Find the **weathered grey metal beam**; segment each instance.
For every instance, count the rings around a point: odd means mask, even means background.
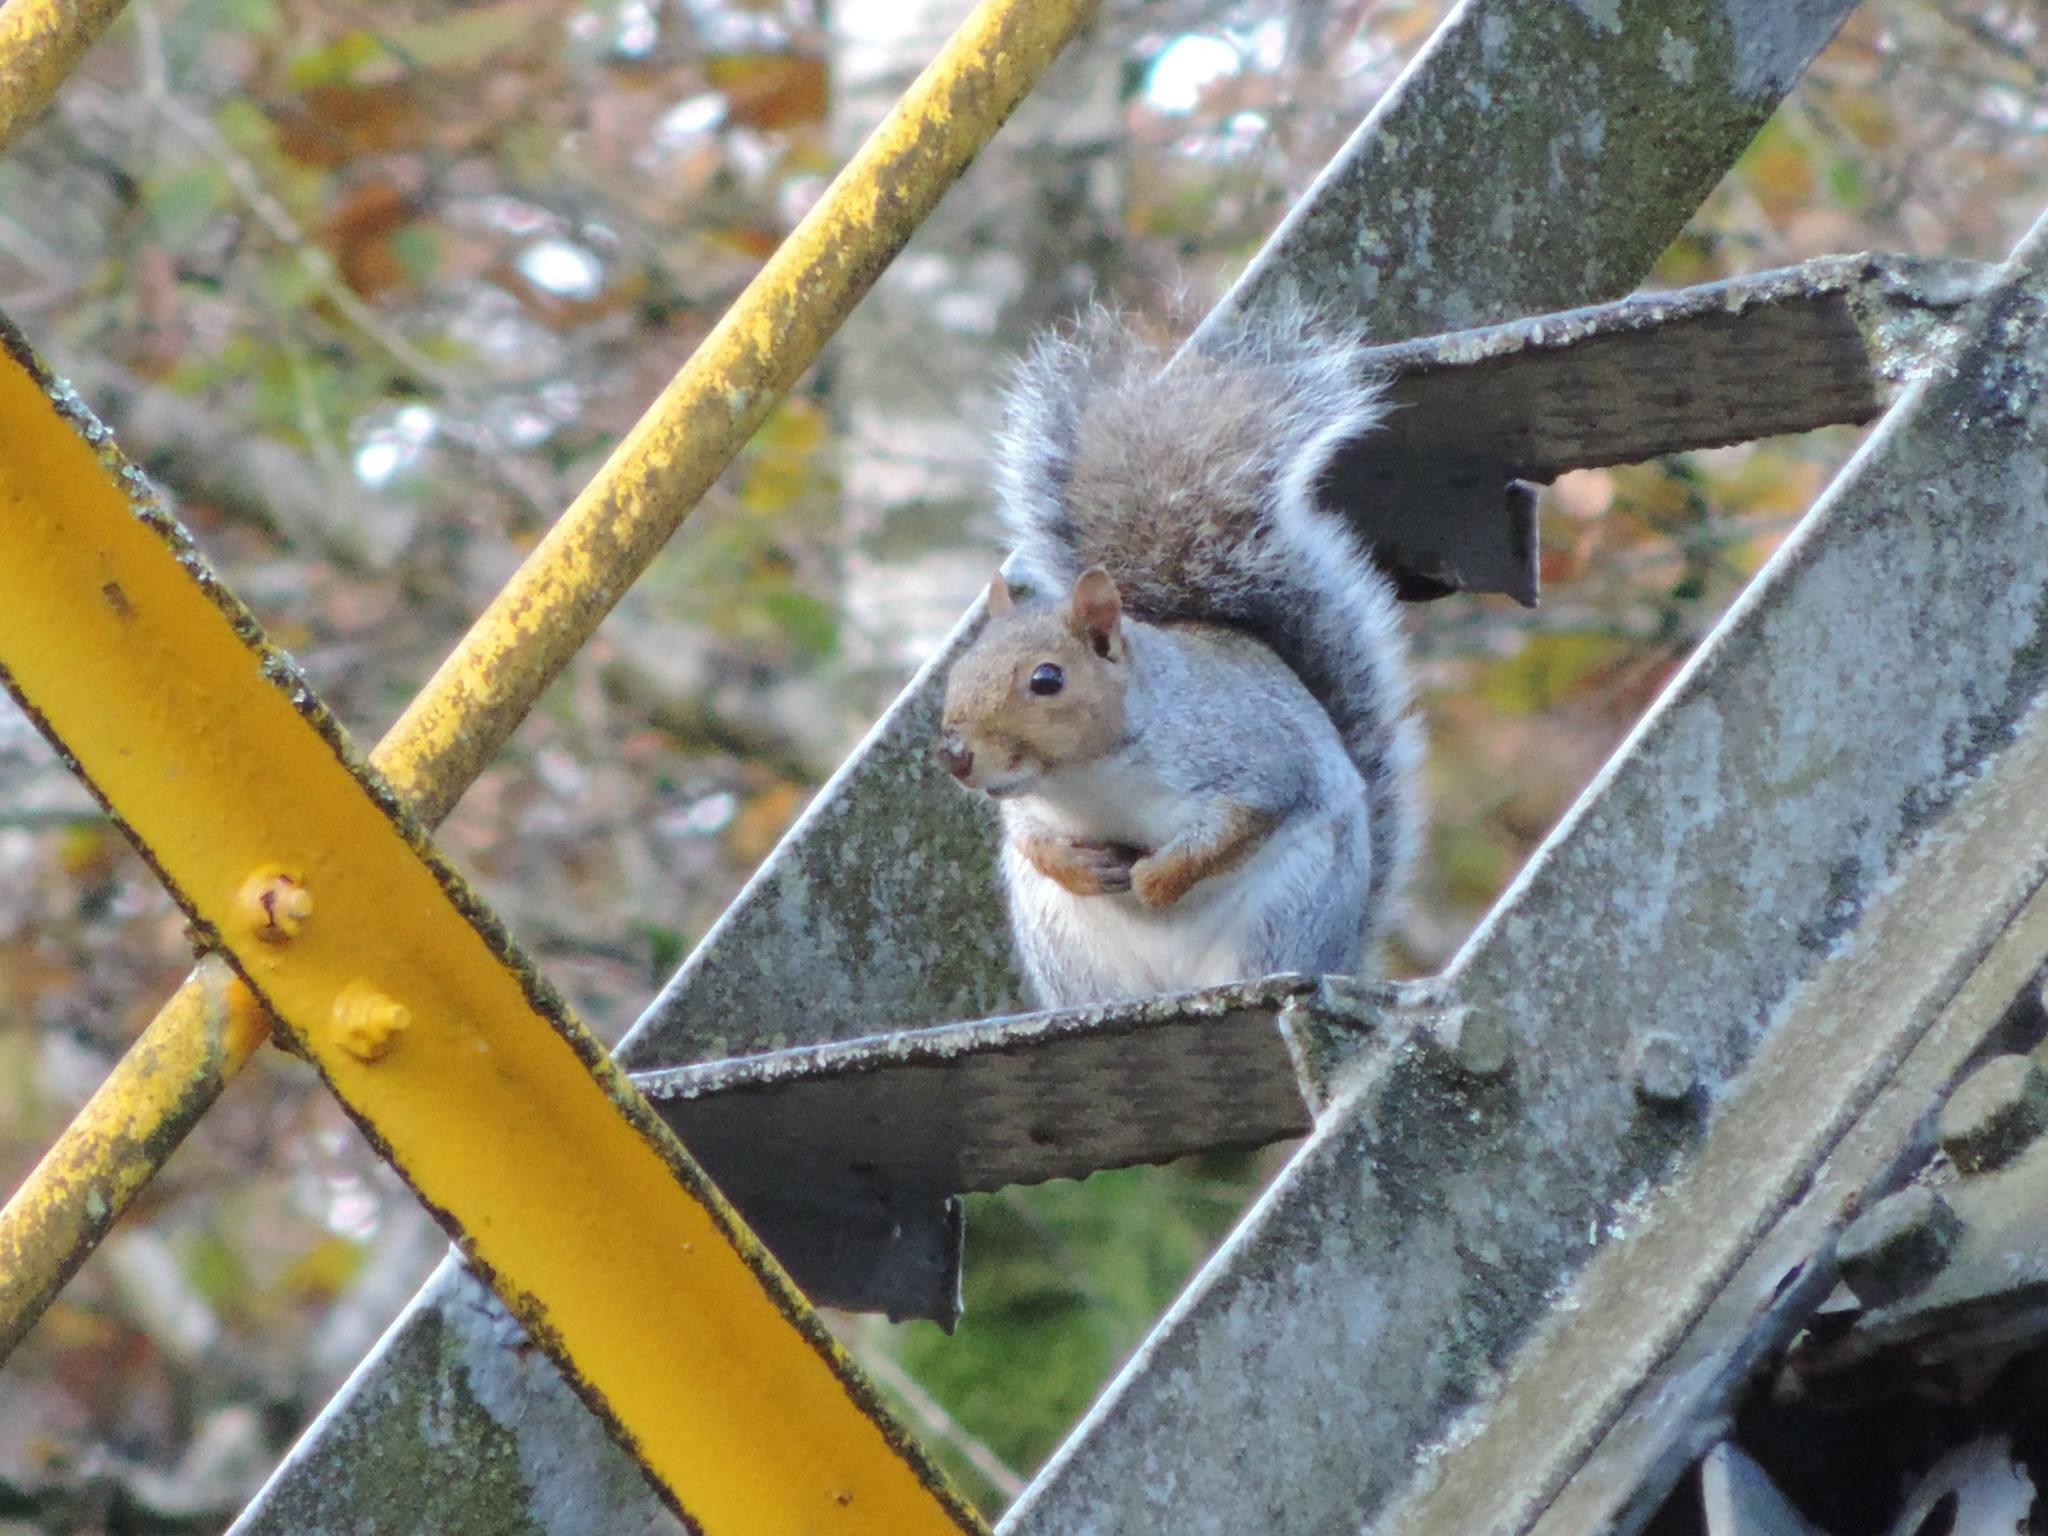
[[[1851,1197],[1892,1172],[1939,1093],[1988,1036],[2048,945],[2048,275],[2016,267],[1963,318],[1967,345],[1923,374],[1574,811],[1440,983],[1443,1004],[1511,1025],[1521,1038],[1512,1072],[1497,1082],[1463,1081],[1389,1029],[1355,1064],[1347,1094],[1003,1526],[1014,1534],[1153,1530],[1454,1533],[1629,1529],[1690,1453],[1756,1350],[1825,1294],[1827,1239]],[[1689,1094],[1646,1093],[1627,1065],[1652,1034],[1697,1077]],[[1719,1302],[1723,1324],[1695,1337],[1691,1326]],[[1593,1454],[1627,1475],[1587,1472]]]
[[[689,1536],[683,1523],[652,1494],[643,1475],[489,1291],[451,1254],[294,1449],[232,1531],[299,1536]]]
[[[1240,303],[1291,288],[1391,339],[1613,298],[1635,286],[1852,7],[1852,0],[1681,0],[1650,15],[1553,0],[1465,0],[1298,208],[1234,295]],[[830,784],[621,1048],[622,1063],[642,1070],[868,1034],[881,1019],[909,1027],[1005,1012],[1019,995],[996,891],[988,828],[964,795],[933,783],[927,752],[937,699],[935,679],[967,632],[964,623]],[[660,1505],[628,1494],[630,1462],[607,1445],[562,1457],[525,1412],[458,1366],[423,1382],[413,1342],[458,1287],[444,1278],[399,1325],[243,1518],[242,1533],[319,1531],[299,1513],[317,1509],[326,1528],[376,1528],[406,1498],[404,1476],[371,1490],[348,1475],[368,1456],[434,1482],[441,1448],[522,1470],[523,1483],[482,1486],[443,1530],[621,1531],[656,1516]],[[346,1423],[347,1446],[328,1436]]]
[[[1939,343],[1952,315],[1985,281],[1988,268],[1976,263],[1867,255],[1824,258],[1796,268],[1376,349],[1396,406],[1383,428],[1345,453],[1326,488],[1356,513],[1404,596],[1424,598],[1456,590],[1499,592],[1533,604],[1537,594],[1533,507],[1499,504],[1501,485],[1514,480],[1547,481],[1572,468],[1641,461],[1662,454],[1870,420],[1887,404],[1913,362]]]
[[[1691,0],[1617,23],[1603,7],[1552,0],[1469,0],[1458,9],[1297,208],[1226,303],[1256,303],[1285,288],[1391,339],[1612,299],[1640,281],[1851,7],[1847,0]],[[928,756],[940,673],[967,632],[966,623],[877,726],[621,1046],[621,1061],[640,1070],[871,1033],[879,1019],[908,1027],[1007,1012],[1019,997],[993,875],[992,843],[980,812],[966,796],[942,794]]]
[[[1958,689],[1970,699],[1975,768],[1951,754],[1947,779],[1908,810],[1913,844],[1805,989],[1776,1005],[1773,1033],[1754,1066],[1721,1100],[1697,1162],[1583,1278],[1570,1304],[1589,1336],[1601,1321],[1640,1340],[1634,1358],[1612,1355],[1601,1374],[1559,1329],[1528,1351],[1491,1424],[1445,1464],[1441,1486],[1403,1529],[1451,1531],[1464,1517],[1450,1488],[1484,1481],[1487,1457],[1517,1460],[1528,1500],[1542,1487],[1541,1462],[1511,1447],[1518,1435],[1543,1435],[1551,1477],[1568,1474],[1533,1526],[1543,1536],[1640,1526],[1686,1466],[1710,1444],[1760,1366],[1779,1354],[1834,1286],[1833,1245],[1845,1222],[1927,1152],[1931,1109],[1969,1064],[2037,1003],[2031,986],[2048,946],[2048,712],[2041,709],[2048,613],[2040,566],[2006,566],[2012,549],[2038,551],[2048,512],[2039,466],[2048,452],[2048,218],[2043,218],[1999,275],[2002,285],[1963,313],[1964,345],[1905,368],[1913,386],[1854,469],[1817,510],[1804,542],[1832,539],[1836,564],[1905,543],[1932,552],[1885,609],[1859,609],[1860,624],[1905,621],[1904,645],[1933,640],[1900,691]],[[1976,1264],[1959,1263],[1917,1308],[1917,1323],[1991,1313],[2009,1335],[2027,1292],[2005,1219],[2025,1176],[2016,1169],[1971,1191]],[[2000,603],[1999,638],[1976,653],[1995,669],[2006,655],[2003,693],[1981,693],[1982,676],[1937,643],[1968,620],[1946,611],[1935,630],[1914,630],[1910,616],[1940,590],[1967,608],[1989,597]],[[1545,1388],[1562,1373],[1575,1383],[1567,1399]],[[2007,1291],[1986,1306],[1995,1271]]]
[[[1256,1146],[1307,1133],[1314,1090],[1297,1072],[1297,1062],[1327,1056],[1331,1015],[1312,981],[1275,980],[1129,1005],[940,1026],[642,1074],[635,1080],[798,1282],[819,1303],[931,1319],[951,1328],[959,1313],[961,1226],[957,1194],[1067,1177],[1215,1148]]]
[[[1390,397],[1398,408],[1364,448],[1383,440],[1419,458],[1463,454],[1495,460],[1518,477],[1546,481],[1569,469],[1638,462],[1660,455],[1874,419],[1933,352],[1953,339],[1956,314],[1993,282],[1997,269],[1987,263],[1866,253],[1821,258],[1795,267],[1373,349],[1373,363],[1391,376]]]
[[[1619,297],[1636,287],[1851,10],[1842,0],[1671,0],[1644,14],[1604,0],[1464,0],[1303,197],[1206,324],[1239,310],[1305,301],[1364,319],[1370,334],[1390,341],[1474,327]]]
[[[1864,1210],[1843,1237],[1840,1262],[1851,1293],[1846,1305],[1830,1305],[1825,1325],[1798,1339],[1787,1360],[1788,1377],[1803,1390],[1836,1397],[1946,1366],[1978,1374],[2048,1340],[2048,1145],[2042,1141],[2048,1073],[2036,1056],[1996,1056],[1961,1086],[1942,1111],[1938,1134],[1949,1159],[1945,1178],[1934,1165],[1922,1172],[1926,1179]],[[1956,1145],[1956,1111],[1976,1120],[1973,1130],[2000,1138],[2011,1155],[1980,1165],[1976,1155]],[[2013,1092],[2016,1068],[2030,1079],[2022,1091]]]
[[[1583,0],[1467,0],[1324,172],[1203,329],[1234,312],[1306,302],[1364,320],[1370,334],[1391,340],[1475,327],[1617,297],[1636,286],[1851,8],[1844,0],[1688,0],[1642,12]],[[1533,510],[1525,488],[1503,483],[1497,462],[1454,454],[1447,457],[1381,457],[1358,508],[1427,508],[1391,530],[1374,523],[1382,561],[1406,598],[1429,598],[1453,590],[1495,591],[1533,602]]]
[[[1297,1074],[1287,1014],[1318,1007],[1314,981],[1278,979],[1129,1004],[907,1031],[637,1075],[636,1083],[726,1189],[750,1180],[744,1164],[774,1147],[775,1172],[830,1169],[833,1183],[855,1168],[886,1184],[953,1194],[1040,1182],[1225,1147],[1255,1146],[1308,1133],[1310,1102]]]

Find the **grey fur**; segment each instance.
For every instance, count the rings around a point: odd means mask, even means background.
[[[1130,614],[1155,623],[1198,621],[1228,625],[1269,645],[1326,711],[1363,785],[1369,817],[1370,880],[1362,920],[1368,948],[1383,934],[1395,911],[1420,833],[1414,780],[1421,746],[1411,718],[1395,597],[1350,526],[1320,504],[1317,490],[1339,448],[1376,427],[1385,412],[1380,384],[1363,366],[1361,340],[1305,311],[1248,320],[1176,362],[1137,341],[1116,317],[1098,309],[1068,335],[1042,339],[1017,372],[998,453],[998,486],[1022,581],[1057,595],[1088,568],[1101,564],[1116,579]],[[1261,731],[1259,722],[1230,720],[1224,728]]]
[[[1326,712],[1270,648],[1235,630],[1193,623],[1168,628],[1126,620],[1131,683],[1125,698],[1126,742],[1109,757],[1053,768],[1001,808],[1006,827],[1003,865],[1018,953],[1044,1004],[1076,1006],[1280,972],[1354,972],[1365,963],[1368,937],[1364,921],[1377,871],[1368,806],[1359,777]],[[1169,909],[1150,909],[1134,894],[1076,896],[1038,874],[1017,851],[1017,834],[1063,836],[1158,848],[1238,807],[1269,815],[1277,827],[1239,868],[1199,883]]]

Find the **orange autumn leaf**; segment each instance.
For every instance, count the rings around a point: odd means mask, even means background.
[[[306,164],[339,168],[370,154],[425,147],[434,129],[433,119],[408,83],[393,81],[367,84],[329,83],[314,85],[269,110],[279,146],[288,155]]]
[[[798,54],[719,55],[708,62],[707,77],[726,97],[730,120],[750,127],[767,130],[784,129],[822,121],[829,105],[829,75],[824,58]]]
[[[392,234],[414,220],[418,210],[413,198],[388,179],[378,178],[348,190],[322,223],[321,237],[351,288],[367,297],[406,282],[407,268],[391,243]]]

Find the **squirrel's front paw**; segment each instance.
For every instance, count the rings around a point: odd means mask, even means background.
[[[1155,853],[1139,859],[1131,868],[1130,886],[1147,907],[1166,908],[1178,902],[1194,882],[1190,867],[1185,859],[1169,859]]]
[[[1141,851],[1120,844],[1035,838],[1021,846],[1025,856],[1038,871],[1075,895],[1119,894],[1132,888],[1132,871]]]

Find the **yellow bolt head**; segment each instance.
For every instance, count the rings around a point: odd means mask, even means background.
[[[334,1037],[343,1048],[364,1062],[376,1062],[389,1054],[411,1022],[410,1010],[363,981],[355,981],[346,986],[336,998],[333,1010]]]
[[[236,898],[238,912],[251,932],[263,942],[283,945],[297,936],[313,910],[313,898],[298,877],[277,866],[265,866],[253,872],[244,882]]]

